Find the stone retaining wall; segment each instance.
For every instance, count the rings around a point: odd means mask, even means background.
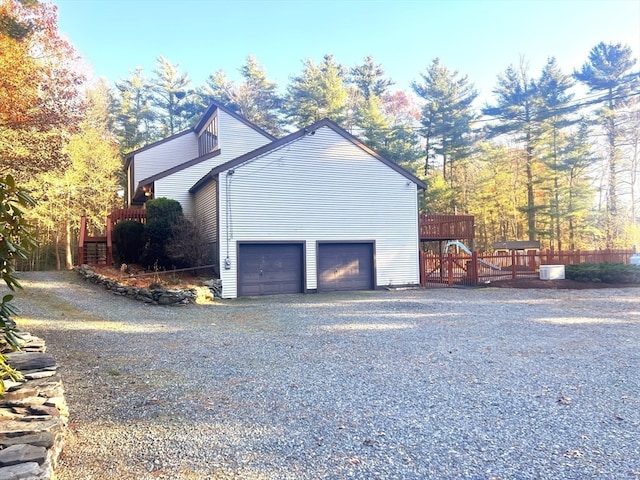
[[[0,401],[0,480],[18,480],[22,479],[43,480],[54,480],[54,471],[64,443],[64,437],[69,415],[62,383],[55,360],[51,355],[45,353],[46,347],[44,341],[27,333],[19,332],[23,340],[22,351],[5,354],[10,366],[20,371],[24,375],[25,381],[19,382],[4,380],[5,392]]]
[[[74,269],[86,280],[103,286],[117,295],[126,296],[136,300],[151,304],[177,306],[191,303],[195,303],[198,296],[198,289],[194,288],[190,289],[167,289],[161,288],[153,289],[122,285],[118,282],[95,272],[87,265],[81,265]],[[206,291],[210,299],[220,296],[221,286],[219,280],[211,280],[204,283],[202,288]]]

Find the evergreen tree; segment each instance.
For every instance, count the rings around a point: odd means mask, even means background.
[[[286,111],[287,117],[296,127],[301,128],[327,117],[345,128],[348,119],[347,110],[349,92],[345,84],[346,69],[341,65],[336,63],[332,55],[325,55],[322,62],[317,65],[310,59],[305,60],[302,73],[294,78],[288,88]]]
[[[356,135],[360,138],[371,148],[383,155],[386,148],[386,140],[390,130],[390,125],[383,110],[382,100],[378,97],[374,95],[360,101],[356,108],[354,121],[357,127]]]
[[[389,93],[387,88],[394,83],[386,77],[382,66],[374,63],[371,56],[365,58],[364,63],[351,69],[351,76],[349,82],[355,87],[351,96],[353,105],[353,133],[363,140],[366,144],[384,157],[402,165],[413,171],[413,161],[421,154],[416,146],[420,143],[413,129],[415,118],[405,113],[410,107],[410,102],[408,98],[403,92]]]
[[[419,136],[416,132],[420,117],[420,110],[414,100],[403,91],[397,91],[383,96],[383,108],[390,126],[385,139],[385,145],[383,151],[385,156],[415,174],[420,175],[422,171],[420,164],[423,153],[421,148]]]
[[[628,195],[630,199],[629,206],[629,217],[631,221],[631,230],[635,229],[638,233],[630,240],[633,244],[640,245],[640,196],[639,192],[640,186],[640,91],[638,95],[630,97],[629,101],[625,107],[620,113],[620,120],[622,141],[621,145],[623,152],[622,156],[623,160],[621,167],[622,177],[622,183],[626,190],[624,194]]]
[[[538,110],[541,104],[537,85],[529,76],[527,63],[522,58],[519,67],[509,66],[505,72],[498,77],[498,85],[494,91],[497,103],[493,106],[487,106],[482,112],[499,120],[498,124],[491,127],[490,132],[492,136],[511,134],[522,147],[525,158],[526,186],[527,192],[526,205],[523,209],[527,216],[527,231],[528,239],[532,241],[536,239],[536,212],[539,207],[536,203],[535,190],[536,179],[534,174],[536,160],[534,149],[539,131],[540,116]]]
[[[238,85],[228,79],[223,70],[209,76],[205,86],[199,93],[207,105],[211,100],[215,100],[275,136],[283,134],[283,124],[280,113],[282,102],[277,89],[277,84],[268,80],[264,69],[253,56],[248,56],[245,65],[240,68],[243,81]]]
[[[601,42],[592,49],[586,63],[582,66],[581,70],[574,73],[576,78],[588,86],[591,92],[597,92],[603,94],[598,102],[602,106],[598,111],[598,117],[607,139],[607,204],[605,224],[606,245],[611,248],[621,232],[619,217],[618,194],[618,174],[620,159],[620,129],[618,112],[629,100],[631,91],[636,91],[640,85],[640,73],[632,71],[636,61],[632,56],[631,47],[620,44],[608,44]]]
[[[119,142],[121,154],[125,154],[161,138],[154,124],[156,117],[152,107],[153,103],[153,92],[151,82],[145,77],[142,69],[139,67],[130,72],[129,78],[120,80],[116,85],[117,95],[113,100],[114,130]]]
[[[160,124],[161,136],[166,137],[179,132],[195,121],[196,113],[192,108],[194,93],[190,88],[190,81],[187,74],[179,72],[178,65],[174,65],[160,55],[157,60],[156,77],[152,82],[153,94],[153,105],[156,110]]]
[[[429,173],[429,160],[441,159],[442,165],[442,177],[454,191],[459,187],[455,172],[459,162],[466,158],[470,155],[471,140],[471,123],[476,117],[471,105],[477,96],[476,92],[466,76],[460,77],[458,72],[452,72],[435,58],[426,73],[421,75],[423,83],[413,82],[414,92],[425,101],[422,112],[423,135],[426,141],[425,173]],[[455,210],[458,205],[457,195],[453,195],[450,209]]]
[[[567,222],[568,243],[569,249],[573,250],[580,246],[588,245],[587,236],[591,234],[596,233],[589,216],[591,210],[594,191],[592,184],[592,180],[589,175],[594,161],[589,140],[589,123],[582,121],[577,130],[568,136],[568,141],[565,149],[561,153],[561,162],[558,166],[559,171],[563,174],[564,189],[560,189],[560,198],[564,200],[564,205],[557,214]],[[561,243],[557,248],[561,249]]]
[[[551,242],[555,242],[560,251],[562,247],[562,237],[563,217],[561,213],[562,207],[562,173],[564,169],[561,158],[566,151],[568,138],[564,130],[576,121],[569,116],[577,108],[569,104],[574,96],[568,92],[574,83],[570,76],[562,73],[554,57],[550,58],[545,66],[537,83],[539,105],[537,109],[540,122],[540,130],[534,146],[543,162],[544,169],[539,169],[536,175],[543,191],[547,192],[548,199],[544,203],[546,210],[542,209],[539,213],[546,213],[547,218],[543,219],[547,226],[546,231],[537,226],[537,233],[549,237]]]
[[[352,68],[350,71],[351,76],[350,83],[354,84],[365,100],[373,96],[381,98],[388,92],[388,88],[393,85],[393,81],[385,77],[385,72],[382,66],[375,63],[371,56],[367,56],[364,60],[363,64]]]

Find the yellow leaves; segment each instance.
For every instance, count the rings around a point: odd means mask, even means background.
[[[37,99],[37,89],[34,72],[35,64],[28,54],[28,46],[6,36],[0,35],[0,84],[0,126],[19,126],[26,122],[29,113]]]

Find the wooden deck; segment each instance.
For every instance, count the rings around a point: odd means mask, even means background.
[[[471,240],[475,238],[474,223],[474,216],[470,215],[419,215],[419,221],[420,241],[427,241],[466,240]]]
[[[78,264],[101,265],[111,265],[113,261],[113,247],[112,243],[113,233],[113,228],[118,222],[132,220],[142,223],[146,223],[146,210],[141,208],[128,208],[115,210],[107,216],[105,236],[98,236],[92,237],[88,235],[87,228],[87,221],[85,216],[81,216],[81,222],[78,249]]]

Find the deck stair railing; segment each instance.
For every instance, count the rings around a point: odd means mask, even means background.
[[[87,228],[87,220],[86,216],[82,216],[81,221],[78,246],[78,264],[102,265],[110,265],[112,261],[112,251],[110,230],[108,227],[106,236],[89,236]]]
[[[113,229],[116,224],[122,221],[130,220],[146,223],[146,210],[138,208],[127,208],[115,210],[107,216],[106,225],[106,231],[104,236],[89,236],[87,228],[87,221],[86,216],[82,216],[80,228],[78,248],[78,264],[99,265],[112,265],[113,261]]]

